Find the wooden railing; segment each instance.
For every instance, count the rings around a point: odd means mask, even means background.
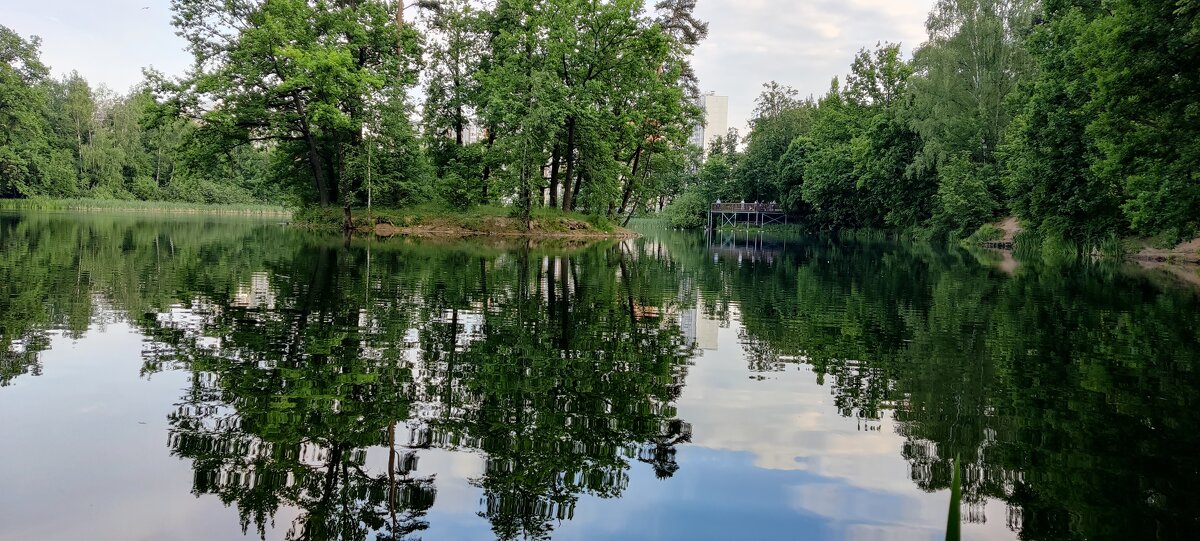
[[[714,203],[711,207],[711,211],[716,212],[754,212],[783,213],[782,209],[776,203]]]

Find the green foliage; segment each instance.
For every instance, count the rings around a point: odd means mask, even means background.
[[[1100,238],[1109,234],[1118,234],[1127,226],[1119,211],[1121,186],[1097,175],[1089,164],[1097,152],[1093,138],[1087,132],[1087,126],[1096,120],[1097,108],[1092,105],[1096,84],[1087,77],[1085,29],[1092,15],[1079,6],[1065,6],[1057,10],[1047,9],[1050,21],[1036,28],[1025,44],[1037,61],[1038,73],[1025,92],[1015,95],[1024,98],[1023,109],[1011,127],[1011,141],[1005,150],[1007,171],[1005,181],[1013,210],[1035,226],[1047,220],[1066,219],[1067,227],[1063,234],[1076,239]]]
[[[47,167],[45,157],[48,151],[47,128],[43,113],[47,100],[43,85],[49,71],[39,60],[40,41],[36,38],[26,40],[7,27],[0,26],[0,116],[0,198],[40,194],[39,186]]]
[[[1004,231],[997,227],[991,224],[983,224],[973,233],[965,239],[964,244],[971,245],[975,245],[983,243],[994,242],[1000,240],[1004,237]]]
[[[173,201],[154,201],[95,199],[65,199],[27,198],[25,199],[0,199],[0,209],[9,210],[22,210],[61,211],[65,210],[138,212],[142,213],[240,215],[291,216],[291,211],[282,206],[262,204],[240,204],[230,203],[210,204]]]
[[[711,204],[706,196],[697,190],[685,192],[668,206],[665,211],[668,222],[673,228],[688,229],[697,229],[707,225],[706,218]]]
[[[994,218],[998,206],[990,190],[987,180],[992,174],[987,167],[973,162],[967,155],[958,155],[947,161],[939,170],[940,184],[937,191],[933,223],[936,229],[947,234],[952,238],[960,238]]]
[[[1008,96],[1033,69],[1021,40],[1031,25],[1035,4],[1032,0],[937,0],[926,23],[929,40],[914,53],[913,102],[913,124],[925,142],[919,160],[935,168],[951,157],[965,154],[972,161],[983,164],[995,162],[995,152],[1015,112]]]
[[[937,0],[926,23],[928,38],[907,61],[899,44],[879,43],[856,53],[846,76],[819,100],[801,99],[799,91],[776,82],[765,83],[744,142],[733,130],[710,149],[694,149],[687,142],[701,116],[691,54],[707,35],[707,24],[695,18],[693,0],[574,2],[542,0],[417,2],[427,24],[408,25],[396,2],[364,2],[176,0],[173,23],[195,58],[195,70],[179,81],[148,70],[145,84],[124,96],[91,85],[75,72],[55,81],[38,58],[39,43],[0,26],[0,198],[34,197],[177,201],[206,204],[306,204],[404,207],[436,200],[458,209],[505,200],[526,220],[542,205],[625,223],[639,213],[666,210],[679,228],[702,224],[706,205],[716,201],[777,202],[813,229],[887,228],[961,237],[997,215],[1015,214],[1034,229],[1085,249],[1128,233],[1177,241],[1200,234],[1200,112],[1196,100],[1200,8],[1192,0],[1045,0]],[[417,111],[406,95],[419,81],[424,83],[420,134],[411,121]]]
[[[384,90],[404,87],[416,77],[410,66],[417,53],[415,32],[394,26],[389,10],[381,3],[312,3],[301,0],[271,1],[244,6],[206,0],[186,0],[173,3],[178,32],[187,39],[195,59],[195,76],[181,84],[178,98],[187,113],[204,120],[205,127],[232,146],[270,140],[291,163],[304,163],[304,167],[292,167],[281,179],[299,180],[296,192],[324,204],[365,200],[364,175],[351,174],[353,156],[362,145],[364,130],[388,124],[389,120],[376,121],[374,115],[393,116],[398,112],[388,110],[391,103],[378,99],[389,94]],[[391,144],[413,143],[416,138],[410,137]]]
[[[1196,46],[1200,25],[1200,7],[1195,2],[1170,0],[1139,1],[1123,0],[1105,4],[1106,14],[1093,20],[1084,38],[1090,46],[1084,54],[1095,85],[1094,105],[1100,110],[1098,117],[1089,127],[1101,154],[1092,167],[1103,183],[1123,186],[1127,195],[1122,207],[1132,228],[1145,236],[1175,228],[1182,236],[1191,236],[1200,230],[1200,135],[1200,110],[1195,95],[1200,83],[1200,53]]]
[[[1115,235],[1111,235],[1098,243],[1095,249],[1101,256],[1112,259],[1119,259],[1123,257],[1131,251],[1129,246]]]
[[[764,202],[786,200],[788,191],[792,186],[787,183],[783,165],[780,158],[796,138],[808,132],[811,128],[814,105],[809,103],[795,100],[796,91],[773,82],[765,85],[764,93],[758,100],[758,112],[752,122],[753,128],[747,139],[746,149],[738,162],[736,191],[739,199]]]
[[[61,80],[49,79],[37,58],[37,41],[27,42],[6,29],[0,29],[0,58],[6,59],[0,70],[0,92],[7,94],[1,120],[10,124],[0,141],[0,168],[4,169],[0,197],[79,198],[229,204],[284,201],[278,193],[261,187],[265,151],[247,148],[231,149],[208,137],[209,130],[197,129],[194,123],[177,117],[171,106],[155,97],[145,84],[126,95],[115,95],[104,88],[94,89],[74,71]],[[158,76],[150,72],[149,85]]]
[[[466,209],[473,205],[477,195],[476,190],[477,182],[463,178],[457,172],[451,171],[439,178],[438,185],[438,196],[448,204],[459,209]]]
[[[902,229],[926,225],[932,217],[938,183],[936,176],[924,169],[913,165],[922,148],[922,139],[905,121],[902,110],[886,109],[871,119],[865,132],[851,141],[858,190],[865,200],[877,206],[869,211],[874,225]]]
[[[838,230],[873,224],[863,215],[873,207],[860,200],[862,194],[858,193],[858,179],[855,173],[855,152],[853,144],[854,137],[860,132],[859,122],[862,118],[862,110],[845,100],[835,78],[829,93],[820,100],[814,123],[809,133],[795,141],[804,147],[802,197],[810,212],[810,219],[823,229]]]

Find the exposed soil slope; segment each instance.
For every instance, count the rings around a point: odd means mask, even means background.
[[[1167,249],[1155,248],[1146,242],[1141,242],[1141,249],[1132,255],[1133,259],[1144,261],[1157,261],[1200,263],[1200,238],[1194,238]]]

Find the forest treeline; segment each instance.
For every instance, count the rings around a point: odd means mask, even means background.
[[[1191,0],[939,0],[927,19],[928,40],[905,60],[898,44],[886,43],[859,52],[844,79],[835,79],[825,96],[803,99],[791,88],[770,82],[758,99],[748,135],[742,140],[733,132],[709,150],[712,154],[670,210],[677,226],[699,226],[711,201],[778,201],[814,229],[889,228],[962,238],[1001,216],[1016,215],[1043,239],[1063,239],[1087,246],[1132,233],[1170,243],[1197,234],[1200,216],[1200,4]]]
[[[416,1],[407,20],[401,3],[376,0],[175,0],[173,24],[196,60],[190,74],[176,80],[148,70],[145,83],[124,96],[91,85],[75,73],[55,80],[38,58],[39,41],[0,27],[0,197],[93,197],[226,203],[261,202],[352,208],[369,204],[398,207],[435,201],[456,208],[501,202],[524,214],[541,205],[625,220],[637,213],[663,210],[677,227],[698,226],[715,200],[777,201],[812,229],[887,228],[960,238],[1003,216],[1016,215],[1041,236],[1090,244],[1132,233],[1169,243],[1195,235],[1200,224],[1200,46],[1200,4],[1194,0],[938,0],[927,20],[928,40],[906,59],[899,44],[881,43],[856,55],[848,73],[820,97],[803,98],[789,86],[767,83],[744,139],[732,132],[707,151],[707,161],[687,140],[700,119],[698,82],[689,60],[708,30],[694,15],[696,0],[656,1],[502,0],[485,5],[467,0]]]
[[[502,0],[487,6],[465,0],[420,1],[407,11],[419,19],[406,21],[403,3],[372,0],[303,1],[299,0],[174,0],[173,23],[195,60],[191,73],[176,80],[148,70],[146,82],[127,96],[98,90],[74,73],[61,80],[51,78],[38,56],[39,41],[0,29],[0,91],[5,95],[0,142],[0,197],[78,197],[164,199],[207,202],[264,201],[351,208],[368,204],[402,206],[438,200],[457,208],[501,202],[523,211],[537,204],[627,219],[637,208],[665,204],[671,192],[663,183],[681,184],[691,132],[699,117],[697,81],[688,61],[694,47],[707,35],[707,25],[692,16],[696,0],[663,0],[648,6],[642,1]],[[408,94],[419,87],[425,99],[418,110]]]

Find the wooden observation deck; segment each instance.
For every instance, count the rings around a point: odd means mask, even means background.
[[[752,226],[758,227],[774,224],[788,224],[788,215],[775,203],[742,202],[736,203],[726,203],[718,202],[711,205],[708,218],[708,228],[711,232],[714,228],[744,226],[748,228]]]

